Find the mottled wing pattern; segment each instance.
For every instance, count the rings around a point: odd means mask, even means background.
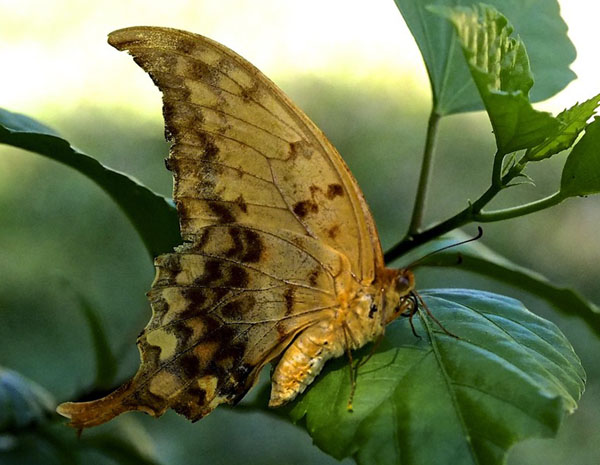
[[[336,277],[343,273],[367,284],[384,265],[378,238],[364,199],[342,159],[320,131],[273,83],[245,60],[219,44],[200,36],[172,29],[139,27],[115,31],[108,41],[117,48],[128,51],[162,91],[167,136],[173,143],[167,165],[174,175],[174,199],[177,205],[184,245],[156,259],[157,274],[149,295],[154,315],[138,340],[142,363],[136,377],[109,396],[93,402],[64,404],[58,408],[78,428],[103,423],[122,412],[137,409],[158,416],[170,407],[196,421],[221,403],[236,403],[254,383],[261,368],[280,353],[300,331],[322,319],[333,318],[339,302],[336,296]]]
[[[237,54],[210,39],[183,31],[161,28],[136,27],[117,31],[110,35],[109,42],[119,50],[128,50],[138,64],[147,71],[163,93],[165,122],[168,136],[174,144],[167,164],[175,178],[174,196],[179,212],[184,240],[195,241],[203,226],[218,223],[239,223],[260,226],[274,232],[285,229],[310,236],[345,254],[349,259],[353,273],[361,280],[372,281],[376,269],[383,266],[380,244],[368,208],[356,183],[341,157],[317,127],[261,72]]]
[[[347,260],[334,250],[309,237],[283,231],[277,235],[255,228],[234,224],[205,226],[198,242],[182,246],[175,253],[160,255],[155,262],[157,273],[149,296],[153,311],[152,319],[137,340],[143,362],[132,380],[105,398],[90,402],[61,404],[58,412],[69,417],[73,426],[81,428],[99,425],[128,410],[142,410],[154,416],[161,415],[169,407],[193,420],[198,420],[222,403],[235,403],[252,387],[261,368],[280,353],[298,332],[322,318],[332,318],[337,304],[333,280],[348,266]]]
[[[237,401],[252,387],[261,368],[284,348],[298,332],[325,316],[331,317],[336,306],[334,279],[342,270],[345,264],[342,256],[309,238],[299,237],[292,233],[275,234],[239,225],[217,225],[205,227],[199,243],[182,247],[178,253],[163,255],[156,260],[157,274],[150,294],[154,315],[138,342],[145,357],[141,367],[150,367],[153,372],[146,375],[157,387],[149,386],[163,400],[163,408],[169,406],[192,419],[199,419],[221,403]]]

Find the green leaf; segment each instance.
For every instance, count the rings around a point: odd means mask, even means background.
[[[478,7],[471,8],[463,7],[431,7],[430,10],[448,19],[454,25],[468,65],[492,125],[499,154],[506,154],[538,145],[558,128],[559,122],[548,113],[534,110],[529,99],[529,92],[533,84],[533,77],[531,73],[528,56],[523,43],[520,39],[511,37],[513,30],[507,19],[494,8],[482,4]]]
[[[293,419],[304,422],[315,443],[337,459],[352,455],[360,465],[377,464],[429,465],[434,464],[488,465],[503,464],[510,445],[530,437],[549,437],[555,434],[565,414],[574,410],[583,390],[585,373],[570,344],[555,325],[532,314],[519,301],[490,293],[465,290],[434,290],[421,293],[430,309],[446,328],[461,337],[457,340],[445,334],[425,315],[413,320],[422,339],[414,338],[405,318],[389,326],[381,347],[359,371],[353,413],[346,409],[349,394],[348,365],[343,358],[331,363],[326,375],[320,377],[308,391],[289,411]],[[362,351],[362,357],[367,356],[368,348]]]
[[[26,116],[0,109],[0,142],[46,156],[73,168],[88,177],[104,190],[119,206],[130,220],[140,236],[152,258],[162,253],[170,251],[181,242],[176,210],[165,198],[155,193],[132,178],[124,174],[106,167],[93,158],[80,152],[46,126]]]
[[[557,116],[560,126],[559,130],[537,146],[527,150],[524,158],[529,161],[536,161],[551,157],[551,156],[569,148],[574,144],[580,134],[585,128],[588,120],[594,115],[596,110],[600,104],[600,94],[599,94],[580,104],[579,103],[568,109],[566,109]]]
[[[81,447],[93,450],[113,459],[117,463],[121,465],[158,465],[159,462],[145,451],[141,449],[133,442],[112,434],[97,434],[97,435],[85,438],[82,442]]]
[[[14,371],[0,367],[0,433],[15,432],[44,422],[54,414],[56,403],[50,393],[36,383]]]
[[[566,316],[580,318],[600,337],[600,308],[572,289],[556,284],[540,273],[514,263],[491,249],[480,241],[476,241],[437,253],[421,261],[419,266],[447,266],[479,274],[513,286],[545,300],[549,304],[558,311]],[[399,266],[408,264],[431,252],[456,243],[469,238],[463,231],[455,231],[450,234],[429,242],[423,246],[418,248],[403,256]]]
[[[481,100],[471,78],[460,47],[457,42],[452,26],[442,18],[428,11],[428,5],[453,7],[457,5],[474,6],[478,4],[478,0],[431,0],[427,1],[395,0],[395,1],[415,39],[423,57],[429,76],[433,93],[435,113],[445,115],[483,109]],[[575,48],[567,36],[567,27],[560,15],[559,5],[556,0],[489,0],[485,2],[494,6],[508,17],[520,33],[528,47],[532,68],[537,79],[536,85],[532,93],[532,101],[544,100],[556,94],[575,78],[575,74],[568,68],[576,56]]]
[[[588,125],[584,135],[574,147],[568,157],[562,172],[560,192],[566,197],[581,196],[600,193],[600,118],[596,117],[593,122]]]
[[[155,448],[150,437],[140,424],[129,418],[100,431],[86,431],[81,437],[71,428],[66,427],[61,420],[47,422],[22,434],[0,436],[0,440],[5,439],[4,444],[0,444],[0,461],[3,465],[18,464],[55,464],[74,465],[90,463],[90,455],[97,459],[92,463],[112,463],[122,465],[156,465],[160,463],[155,457]]]
[[[96,369],[96,376],[92,386],[94,390],[102,391],[113,387],[113,382],[118,370],[118,365],[116,357],[111,348],[108,337],[101,320],[98,309],[74,286],[65,279],[65,284],[78,301],[79,307],[89,327],[95,357]]]

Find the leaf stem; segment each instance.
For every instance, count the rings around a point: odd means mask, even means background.
[[[492,186],[499,191],[503,186],[506,181],[502,176],[502,169],[504,157],[505,155],[499,152],[495,154],[492,172]],[[522,168],[518,172],[513,175],[515,175],[521,172]]]
[[[473,204],[470,204],[469,206],[454,216],[423,231],[407,235],[384,254],[384,259],[387,264],[399,257],[411,250],[426,242],[464,225],[471,221]]]
[[[432,109],[428,122],[425,145],[424,147],[423,158],[419,180],[412,216],[408,231],[408,236],[418,232],[422,224],[426,203],[429,184],[433,166],[433,159],[437,137],[439,122],[441,115]]]
[[[542,199],[520,206],[488,212],[482,212],[483,208],[503,189],[509,184],[511,180],[520,174],[525,164],[519,164],[502,177],[502,170],[503,154],[497,153],[494,160],[491,185],[477,200],[455,215],[448,219],[422,231],[410,232],[399,242],[384,254],[385,262],[389,263],[409,251],[433,239],[471,222],[493,222],[513,218],[535,212],[558,204],[567,198],[559,192]]]
[[[560,191],[551,195],[533,202],[515,207],[476,214],[473,215],[473,221],[480,222],[491,222],[509,219],[521,216],[554,206],[562,202],[566,198]]]

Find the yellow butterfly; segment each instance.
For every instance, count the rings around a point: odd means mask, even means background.
[[[101,424],[128,410],[141,410],[158,417],[170,407],[192,420],[200,419],[222,403],[236,403],[250,390],[264,365],[275,360],[269,406],[279,406],[295,398],[312,382],[327,360],[359,348],[383,335],[385,325],[404,312],[415,310],[414,279],[412,271],[385,269],[380,242],[371,214],[355,179],[336,150],[324,135],[282,91],[249,62],[222,45],[207,38],[179,30],[151,27],[134,27],[111,32],[108,42],[119,50],[127,50],[162,91],[167,138],[173,143],[166,165],[174,177],[174,194],[184,243],[173,252],[155,258],[156,276],[149,294],[153,316],[137,341],[141,354],[141,365],[135,377],[108,396],[91,402],[61,404],[58,409],[77,429]]]

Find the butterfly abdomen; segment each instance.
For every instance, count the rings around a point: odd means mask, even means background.
[[[300,333],[284,353],[273,373],[271,395],[269,406],[276,407],[292,400],[299,394],[303,392],[321,371],[324,365],[329,359],[341,356],[349,350],[355,350],[376,339],[383,331],[380,315],[373,311],[376,307],[372,295],[365,293],[360,293],[349,305],[338,308],[334,317],[323,320]]]
[[[294,399],[298,394],[302,393],[320,372],[327,360],[344,354],[344,343],[336,336],[336,330],[331,320],[325,320],[303,331],[294,341],[285,352],[275,369],[272,376],[272,382],[271,395],[269,403],[269,407],[277,407]]]

